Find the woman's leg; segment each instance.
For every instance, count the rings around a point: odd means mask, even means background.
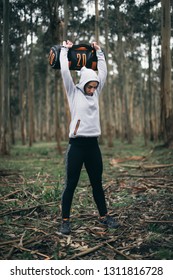
[[[65,161],[66,175],[65,186],[62,197],[62,217],[63,219],[71,217],[70,216],[70,211],[73,197],[75,189],[77,185],[80,175],[81,170],[83,163],[83,153],[80,147],[80,146],[75,145],[73,144],[69,144],[68,151],[67,149]]]
[[[102,186],[102,178],[103,166],[101,153],[98,144],[95,145],[91,147],[88,147],[87,151],[85,151],[85,161],[84,161],[87,172],[92,186],[93,192],[93,196],[99,212],[100,216],[104,216],[107,214],[107,210],[104,192]]]

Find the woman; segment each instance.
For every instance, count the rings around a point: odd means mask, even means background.
[[[105,82],[107,74],[107,69],[104,55],[100,47],[95,41],[91,46],[95,48],[98,61],[97,65],[98,69],[98,74],[94,71],[85,67],[81,67],[81,74],[79,83],[75,85],[71,76],[68,64],[68,51],[73,45],[73,43],[69,41],[64,41],[61,49],[60,56],[61,73],[67,96],[70,109],[71,117],[69,136],[69,144],[66,155],[66,179],[65,186],[62,197],[62,222],[60,230],[61,234],[69,234],[71,230],[70,221],[70,211],[74,192],[78,182],[83,163],[85,167],[89,177],[93,192],[93,196],[99,212],[100,217],[99,220],[102,224],[108,227],[115,228],[118,226],[114,218],[108,215],[103,188],[102,187],[102,173],[103,169],[101,153],[98,144],[98,137],[101,133],[99,115],[99,96]]]

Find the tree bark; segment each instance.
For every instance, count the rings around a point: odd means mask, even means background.
[[[107,64],[108,71],[107,75],[106,90],[107,95],[105,96],[106,112],[107,131],[108,148],[109,147],[113,147],[113,133],[114,129],[113,128],[112,111],[112,104],[110,90],[110,84],[109,67],[109,60],[108,62],[109,54],[109,47],[108,30],[109,27],[108,22],[108,0],[104,0],[105,18],[105,42],[106,46]]]
[[[60,79],[60,74],[61,73],[57,72],[55,74],[55,86],[54,90],[55,96],[55,136],[57,144],[57,149],[60,155],[62,152],[62,150],[60,142],[62,137],[61,134],[60,125],[60,121],[59,106],[58,107],[59,101],[58,103],[59,99],[59,92],[60,88],[58,82]]]
[[[95,0],[95,38],[96,42],[99,42],[99,13],[98,4],[98,0]]]
[[[22,145],[25,145],[26,143],[26,92],[24,88],[24,72],[23,61],[24,63],[23,54],[23,47],[21,50],[21,57],[19,67],[19,85],[20,103],[20,117],[21,135]]]
[[[63,40],[67,40],[67,33],[68,19],[68,7],[67,0],[64,0],[64,21],[63,25],[64,23],[63,28]]]
[[[29,93],[28,99],[29,103],[29,146],[33,146],[32,145],[35,140],[35,129],[34,112],[34,67],[33,50],[33,30],[31,30],[31,48],[30,57],[30,80],[29,89],[28,93]],[[32,21],[32,9],[31,12],[31,25],[33,24]]]
[[[50,19],[50,27],[52,36],[52,40],[53,44],[60,44],[60,43],[65,37],[67,31],[64,31],[64,22],[59,18],[58,11],[59,1],[57,0],[51,3],[51,2],[52,1],[48,0],[48,4]],[[60,73],[56,71],[55,72],[55,82],[54,86],[55,92],[55,136],[57,144],[57,149],[60,154],[62,153],[61,142],[62,134],[61,136],[60,125],[60,117],[59,108],[58,104],[59,104],[59,96],[60,87],[58,83],[59,80],[60,82]],[[67,2],[65,2],[65,5],[67,5]],[[65,14],[67,12],[66,10]]]
[[[46,114],[45,121],[45,127],[46,141],[48,141],[48,143],[51,139],[51,126],[50,128],[51,122],[51,118],[50,120],[51,114],[51,104],[50,87],[50,79],[49,64],[47,67],[47,72],[45,84],[46,89],[45,92],[46,90],[45,105],[45,116]]]
[[[161,30],[162,39],[161,44],[161,135],[165,143],[168,147],[173,147],[173,99],[171,91],[171,52],[170,48],[171,26],[171,21],[170,4],[170,0],[162,0],[161,3],[162,7]]]
[[[10,152],[10,105],[9,78],[9,0],[3,0],[3,53],[2,74],[2,98],[1,119],[1,128],[0,149],[0,153],[3,154],[9,154]]]

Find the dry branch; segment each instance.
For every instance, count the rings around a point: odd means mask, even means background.
[[[156,175],[153,175],[149,174],[151,175],[137,174],[118,174],[117,178],[118,176],[118,178],[120,177],[124,177],[122,178],[127,177],[131,177],[144,178],[154,180],[160,180],[165,181],[169,183],[169,182],[172,183],[173,181],[171,178],[167,177],[168,178],[160,177],[156,177]]]
[[[114,242],[118,239],[117,238],[113,238],[107,241],[105,241],[98,245],[88,249],[82,252],[75,254],[70,258],[68,259],[71,260],[76,259],[76,258],[84,256],[93,252],[99,249],[106,244],[106,245],[110,243]]]
[[[21,190],[17,190],[15,191],[10,193],[4,196],[0,197],[0,200],[4,200],[9,197],[18,193],[22,191]]]
[[[32,250],[19,246],[14,246],[15,248],[20,250],[30,252],[32,254],[36,254],[43,257],[47,260],[50,260],[51,258],[51,257],[46,255],[39,252],[37,251],[39,250]]]
[[[6,211],[5,211],[1,213],[0,212],[0,217],[10,215],[16,214],[21,212],[25,212],[32,211],[32,210],[41,208],[45,206],[53,206],[57,204],[53,202],[52,204],[52,202],[50,203],[40,204],[38,205],[25,208],[19,208]]]
[[[173,220],[145,220],[145,222],[150,223],[173,223]]]
[[[163,164],[147,165],[142,164],[138,165],[133,165],[123,164],[119,164],[119,166],[124,167],[131,168],[140,169],[144,169],[149,170],[163,168],[172,167],[173,165],[173,164]]]
[[[13,253],[15,249],[15,247],[11,247],[13,248],[10,248],[9,252],[6,254],[5,259],[6,260],[10,259],[12,254],[13,254]]]
[[[13,239],[15,240],[3,241],[5,242],[0,242],[0,247],[4,247],[3,246],[11,244],[20,242],[20,239]]]
[[[109,247],[110,248],[117,254],[118,254],[129,260],[134,260],[134,258],[128,256],[122,252],[113,247],[109,244],[107,244]]]

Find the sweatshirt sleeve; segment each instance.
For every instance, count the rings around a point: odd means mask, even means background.
[[[70,96],[74,91],[75,85],[72,78],[69,68],[67,54],[68,56],[68,48],[62,47],[60,53],[60,61],[61,73],[64,85],[67,95],[68,96]]]
[[[107,75],[107,67],[106,63],[105,56],[102,50],[97,50],[96,53],[98,61],[97,64],[98,72],[99,84],[98,88],[98,92],[102,92],[101,91],[105,83]]]

